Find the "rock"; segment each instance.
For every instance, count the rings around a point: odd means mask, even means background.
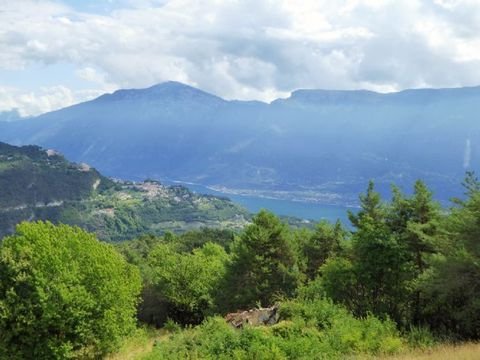
[[[234,313],[229,313],[224,317],[225,321],[231,325],[236,328],[242,328],[246,324],[253,326],[266,325],[272,325],[277,323],[279,319],[278,310],[278,304],[268,308],[263,308],[253,309],[246,311],[242,311]]]

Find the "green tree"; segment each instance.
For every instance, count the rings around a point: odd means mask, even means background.
[[[162,297],[163,301],[156,313],[163,319],[170,318],[183,324],[196,324],[201,322],[205,316],[214,313],[214,303],[220,282],[225,275],[227,264],[229,260],[229,256],[221,246],[213,243],[207,243],[200,248],[194,249],[192,253],[179,253],[174,248],[175,244],[161,244],[154,248],[148,259],[151,272],[151,280],[154,290]]]
[[[457,205],[444,220],[436,237],[436,253],[432,255],[429,262],[431,266],[422,277],[421,288],[425,303],[424,316],[435,330],[452,334],[458,337],[480,339],[480,198],[480,184],[473,173],[468,173],[465,183],[468,197],[465,201],[456,200]]]
[[[392,233],[399,237],[399,241],[404,242],[406,245],[415,269],[415,276],[417,276],[425,270],[426,264],[425,256],[433,252],[433,236],[437,233],[438,223],[440,216],[440,207],[432,198],[432,194],[423,181],[419,180],[415,182],[413,195],[409,198],[405,197],[398,188],[393,188],[394,197],[389,208],[388,219],[388,225]]]
[[[341,252],[341,247],[347,233],[338,220],[334,225],[333,225],[326,221],[322,221],[317,224],[315,231],[307,235],[302,247],[303,256],[306,260],[306,274],[309,280],[314,279],[317,274],[319,268],[331,257],[337,255]]]
[[[356,214],[350,211],[348,213],[349,220],[351,221],[352,225],[358,229],[362,227],[363,222],[361,221],[368,217],[372,222],[380,223],[385,221],[385,206],[382,202],[380,194],[375,191],[374,181],[370,180],[365,194],[361,194],[359,197],[361,208]]]
[[[358,296],[359,292],[359,285],[356,270],[350,259],[343,257],[329,258],[321,267],[320,272],[321,276],[308,283],[304,290],[310,298],[321,297],[325,294],[327,298],[333,299],[337,303],[343,304],[346,307],[351,310],[361,309],[364,300]],[[318,293],[316,294],[312,293],[311,289]]]
[[[359,315],[365,315],[369,312],[381,317],[389,316],[399,323],[403,319],[404,305],[407,294],[406,289],[407,282],[406,272],[407,260],[405,247],[393,236],[383,221],[379,223],[367,216],[362,219],[360,228],[352,237],[353,262],[357,281],[357,294],[360,307],[354,310]]]
[[[358,315],[363,316],[370,313],[383,317],[389,316],[398,321],[402,318],[402,315],[406,284],[405,274],[406,254],[405,248],[392,233],[388,225],[388,207],[382,201],[379,193],[374,190],[374,183],[370,181],[366,193],[360,195],[361,209],[357,214],[349,213],[350,220],[357,230],[352,234],[351,245],[345,253],[346,260],[334,259],[319,270],[323,276],[324,289],[327,295],[335,301],[343,303]]]
[[[404,220],[402,226],[395,228],[390,228],[400,243],[406,246],[406,252],[408,263],[405,270],[409,272],[406,277],[410,283],[407,290],[409,293],[408,304],[405,304],[407,321],[419,326],[422,321],[421,309],[423,307],[421,290],[417,287],[418,279],[427,269],[427,257],[435,252],[434,244],[440,218],[440,206],[432,200],[432,194],[427,187],[421,180],[415,182],[413,195],[409,198],[403,197],[403,205],[397,208],[395,200],[392,202],[391,213],[396,214],[403,212],[403,216]]]
[[[39,222],[18,224],[15,235],[3,239],[0,249],[0,359],[38,359],[97,358],[116,348],[122,338],[135,329],[135,312],[141,285],[138,270],[129,264],[109,245],[99,242],[94,236],[79,229],[63,225],[55,226],[50,223]]]
[[[252,307],[259,303],[263,306],[271,305],[276,296],[292,296],[300,284],[303,276],[299,269],[298,251],[292,243],[291,235],[286,225],[281,222],[276,216],[269,212],[262,210],[253,218],[252,222],[234,243],[232,253],[232,262],[229,267],[225,283],[224,297],[220,300],[222,307],[227,310]]]

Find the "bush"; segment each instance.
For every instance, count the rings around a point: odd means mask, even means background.
[[[204,358],[227,359],[309,359],[316,358],[341,359],[354,354],[389,354],[399,351],[402,347],[402,341],[392,321],[382,321],[372,316],[362,319],[356,319],[345,309],[326,300],[304,301],[294,300],[282,304],[280,308],[281,321],[277,324],[269,327],[246,327],[240,330],[235,329],[220,318],[209,318],[202,325],[185,330],[179,333],[171,334],[170,338],[158,343],[153,352],[147,359],[154,360],[163,359]]]
[[[303,321],[306,327],[313,327],[318,330],[322,331],[322,337],[323,347],[336,354],[362,353],[373,354],[388,354],[396,352],[401,349],[402,345],[401,339],[394,323],[390,320],[382,321],[371,315],[361,319],[353,317],[349,311],[329,300],[317,299],[315,300],[292,301],[282,304],[280,311],[280,315],[282,319],[291,319],[295,321]]]
[[[135,315],[138,296],[140,289],[140,277],[137,269],[128,264],[111,246],[97,241],[95,237],[79,229],[63,225],[55,226],[50,223],[23,223],[17,227],[15,235],[3,239],[0,249],[0,359],[37,359],[96,358],[108,353],[118,345],[121,339],[135,328]]]
[[[437,343],[434,337],[428,328],[419,326],[420,327],[412,326],[405,336],[407,340],[409,345],[414,348],[424,349],[433,347]]]

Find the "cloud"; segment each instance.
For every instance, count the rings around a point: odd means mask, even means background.
[[[55,110],[63,107],[68,106],[97,97],[104,92],[100,90],[86,90],[74,91],[62,85],[50,87],[42,87],[35,91],[25,92],[18,88],[4,87],[0,86],[0,112],[14,109],[18,110],[21,116],[31,116]]]
[[[85,13],[57,2],[26,0],[10,1],[0,9],[0,69],[22,69],[37,64],[69,63],[78,67],[75,76],[88,82],[99,92],[125,87],[143,87],[167,80],[181,81],[228,98],[271,100],[298,88],[370,89],[388,91],[414,87],[442,87],[480,84],[480,3],[475,0],[340,0],[336,1],[326,0],[195,0],[122,0],[123,5],[105,13]],[[25,113],[62,106],[80,100],[83,96],[70,89],[71,95],[59,84],[57,89],[41,90],[0,101],[0,105],[12,101]]]

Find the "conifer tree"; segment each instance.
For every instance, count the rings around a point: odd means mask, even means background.
[[[253,219],[253,223],[247,227],[233,245],[232,262],[228,270],[224,292],[225,297],[219,302],[223,303],[221,307],[231,310],[242,308],[249,308],[259,304],[263,306],[269,306],[275,301],[277,297],[293,295],[302,280],[302,276],[298,264],[298,255],[292,243],[291,235],[286,225],[281,222],[276,216],[262,209]]]

